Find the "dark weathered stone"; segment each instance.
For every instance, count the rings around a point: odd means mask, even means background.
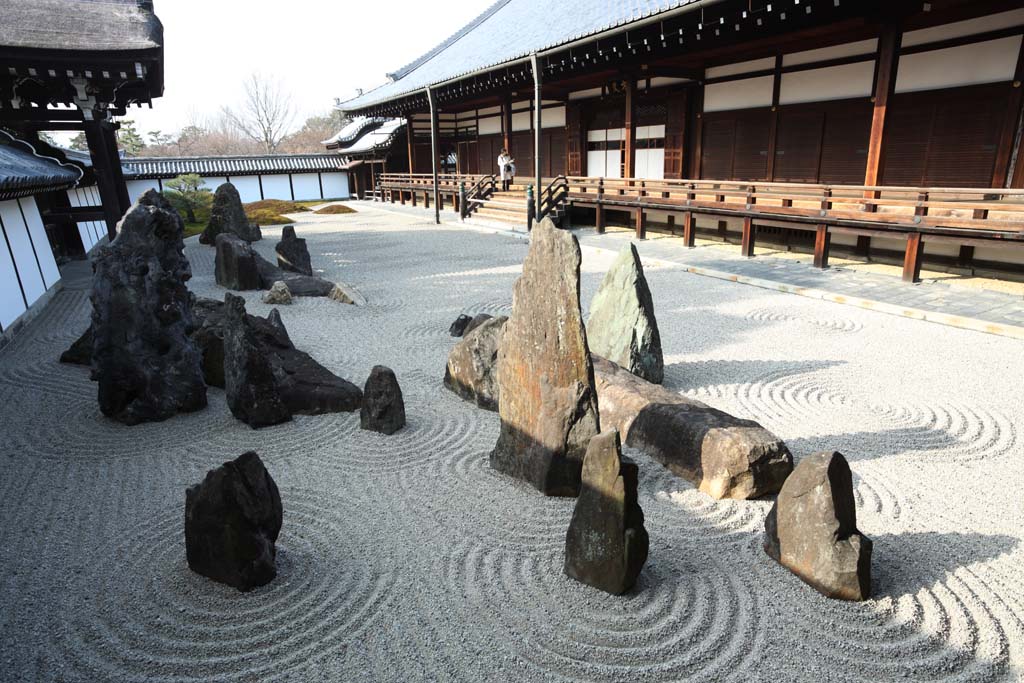
[[[216,239],[215,268],[215,281],[220,285],[228,289],[239,291],[262,289],[262,283],[258,267],[258,261],[261,257],[255,252],[249,243],[230,233],[220,233]]]
[[[855,499],[851,472],[845,457],[837,452],[821,452],[802,460],[786,481],[765,522],[765,550],[770,556],[827,597],[844,600],[861,601],[870,598],[872,542],[857,529]]]
[[[192,571],[211,579],[245,591],[267,584],[276,577],[276,542],[283,522],[283,510],[278,488],[256,453],[249,452],[208,472],[202,482],[187,489],[185,508],[185,534],[187,563]]]
[[[480,313],[475,315],[466,326],[463,332],[463,336],[467,335],[488,320],[492,319],[491,315],[484,313]]]
[[[470,333],[466,334],[453,348],[449,354],[444,379],[445,386],[466,400],[474,402],[481,408],[494,411],[498,410],[500,393],[497,377],[497,358],[507,317],[490,318]]]
[[[579,301],[581,255],[578,242],[571,233],[559,230],[546,218],[534,228],[522,275],[514,285],[512,314],[505,325],[497,369],[500,400],[501,433],[489,459],[493,468],[528,482],[547,495],[577,496],[583,457],[590,438],[600,431],[597,396]]]
[[[663,380],[664,364],[660,336],[654,312],[653,301],[638,253],[634,244],[624,247],[607,273],[591,303],[587,329],[588,342],[591,352],[609,360],[652,383],[660,384]]]
[[[278,266],[284,270],[309,276],[313,275],[310,256],[305,239],[296,237],[294,226],[285,226],[282,231],[282,238],[277,244],[275,249],[277,257]]]
[[[582,484],[566,537],[564,570],[567,575],[579,581],[616,595],[624,593],[634,585],[648,556],[649,540],[644,524],[644,516],[637,499],[638,469],[635,463],[622,457],[619,432],[612,430],[592,437],[582,467]]]
[[[451,325],[449,329],[449,334],[454,337],[460,337],[464,336],[466,328],[472,319],[470,316],[464,314],[460,314],[456,320]]]
[[[254,325],[247,320],[244,299],[228,293],[225,298],[226,315],[223,333],[225,390],[228,406],[234,416],[255,429],[278,424],[292,419],[292,412],[284,400],[270,359]]]
[[[406,425],[406,419],[403,396],[395,374],[392,370],[384,366],[377,365],[372,370],[364,386],[360,420],[362,429],[379,432],[388,435],[392,434]]]
[[[212,203],[209,222],[199,238],[200,244],[214,245],[218,235],[225,233],[233,234],[248,242],[259,241],[262,236],[258,225],[250,222],[245,214],[244,208],[236,188],[230,183],[223,183],[216,189]]]
[[[674,473],[690,481],[702,491],[715,498],[755,498],[778,492],[793,469],[792,456],[783,441],[753,421],[740,419],[641,379],[607,360],[594,356],[594,370],[602,423],[606,429],[614,428],[624,435],[626,444],[645,451]]]
[[[192,297],[185,285],[192,272],[183,252],[183,223],[177,212],[162,195],[151,189],[142,195],[121,221],[117,237],[110,245],[100,248],[94,259],[92,332],[93,338],[91,360],[95,378],[99,383],[98,397],[101,410],[105,415],[126,424],[164,420],[179,412],[194,411],[206,406],[206,389],[203,379],[199,352],[189,336],[195,326],[191,307]]]
[[[93,334],[91,324],[80,337],[66,350],[61,354],[60,359],[61,363],[91,366],[92,361]]]

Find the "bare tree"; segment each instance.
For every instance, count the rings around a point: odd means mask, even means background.
[[[271,154],[275,152],[291,126],[295,113],[290,94],[285,90],[279,81],[254,72],[245,84],[245,98],[238,112],[225,106],[222,111],[226,119],[247,137],[257,143],[266,153]]]

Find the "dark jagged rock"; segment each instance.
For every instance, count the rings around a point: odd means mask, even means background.
[[[579,303],[581,250],[573,234],[559,230],[546,218],[534,228],[522,275],[514,285],[512,314],[505,325],[498,357],[499,412],[502,428],[489,460],[493,468],[528,482],[547,495],[575,496],[579,492],[581,463],[591,437],[600,431],[597,398],[593,370]]]
[[[216,236],[215,279],[217,284],[232,290],[240,291],[261,289],[263,284],[259,270],[259,261],[260,257],[253,249],[249,243],[231,233],[221,233]]]
[[[475,315],[466,326],[463,332],[463,336],[467,335],[488,320],[492,319],[491,315],[484,313],[480,313]]]
[[[191,305],[192,297],[185,285],[192,272],[183,252],[183,223],[175,209],[157,191],[149,190],[143,194],[122,219],[118,235],[110,245],[100,248],[94,259],[92,331],[93,339],[91,359],[95,379],[99,382],[99,404],[104,415],[126,424],[164,420],[179,412],[195,411],[206,406],[206,389],[202,374],[200,353],[189,336],[195,326]]]
[[[230,183],[223,183],[215,191],[208,224],[198,239],[201,244],[214,245],[219,234],[230,233],[248,242],[259,241],[262,237],[261,232],[258,225],[249,221],[236,188]]]
[[[228,293],[225,298],[225,319],[223,331],[225,391],[229,408],[235,417],[254,428],[259,428],[279,424],[292,419],[292,412],[284,400],[272,365],[255,325],[247,320],[244,299]]]
[[[460,337],[464,336],[466,328],[472,319],[470,316],[461,313],[456,320],[451,325],[449,329],[449,334],[454,337]]]
[[[93,334],[91,324],[80,337],[66,350],[61,354],[60,359],[61,363],[91,366],[92,361]]]
[[[384,366],[377,365],[372,370],[364,386],[360,418],[361,428],[391,435],[406,425],[406,419],[403,396],[395,374],[392,370]]]
[[[607,273],[591,303],[587,329],[588,344],[592,352],[613,362],[648,381],[657,384],[662,383],[664,370],[663,352],[651,294],[636,247],[632,243],[624,247]]]
[[[280,395],[293,414],[320,414],[334,412],[350,412],[360,408],[363,393],[357,386],[335,375],[318,363],[306,353],[295,348],[289,336],[278,311],[274,308],[265,319],[247,314],[245,318],[249,328],[254,331],[262,352],[268,359],[273,369]],[[224,303],[208,299],[199,299],[196,304],[197,318],[200,325],[193,336],[203,355],[203,369],[207,382],[212,386],[224,387],[224,334],[226,323],[226,308]]]
[[[282,230],[282,238],[277,244],[275,249],[279,268],[285,270],[309,276],[313,275],[310,256],[305,239],[296,237],[294,226],[285,226]]]
[[[185,508],[185,534],[187,562],[191,570],[203,576],[245,591],[267,584],[276,577],[276,542],[283,522],[283,510],[278,488],[256,453],[248,452],[208,473],[202,482],[187,489]]]
[[[644,516],[637,499],[638,469],[635,463],[622,457],[620,438],[616,429],[594,436],[590,441],[583,464],[581,490],[567,531],[564,570],[568,576],[612,594],[619,595],[629,590],[635,583],[648,556],[649,540],[644,524]]]
[[[497,377],[497,358],[503,335],[504,327],[508,317],[490,318],[470,333],[466,334],[453,348],[449,355],[444,378],[444,385],[464,399],[475,403],[483,409],[498,411],[500,393]]]
[[[845,458],[838,452],[821,452],[802,460],[783,485],[778,497],[765,522],[765,550],[773,558],[819,592],[830,598],[862,602],[870,597],[872,542],[857,529],[855,500],[851,471]]]
[[[594,370],[602,423],[606,429],[616,428],[623,435],[626,444],[646,452],[674,473],[690,481],[702,491],[715,498],[755,498],[778,492],[793,469],[792,456],[783,441],[753,421],[740,419],[641,379],[607,360],[593,356]]]

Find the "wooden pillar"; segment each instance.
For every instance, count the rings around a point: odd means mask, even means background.
[[[636,144],[636,123],[635,119],[636,109],[635,77],[627,73],[625,84],[625,130],[624,163],[623,178],[635,178]]]
[[[502,104],[501,117],[502,121],[503,147],[511,156],[512,149],[511,140],[511,122],[512,118],[511,109],[512,104],[510,96],[507,94]]]
[[[635,234],[637,239],[645,239],[646,235],[646,227],[644,211],[642,207],[638,207],[635,211]]]
[[[674,235],[675,225],[675,214],[669,214],[667,217],[667,225],[670,235]]]
[[[902,34],[896,26],[886,26],[880,33],[876,67],[872,123],[869,141],[865,179],[864,183],[867,187],[880,185],[884,172],[884,151],[889,102],[894,93],[896,83]]]
[[[1005,187],[1012,177],[1021,174],[1024,162],[1021,158],[1019,147],[1017,151],[1016,174],[1010,166],[1013,158],[1014,146],[1018,138],[1022,112],[1022,90],[1024,90],[1024,41],[1022,41],[1011,89],[1006,118],[997,148],[997,156],[991,187],[996,188]]]
[[[596,231],[600,234],[605,232],[605,216],[603,203],[604,187],[604,179],[599,177],[597,192],[597,204],[595,210],[595,214]]]
[[[103,209],[108,229],[108,235],[111,242],[116,236],[116,225],[130,206],[118,154],[116,136],[113,125],[105,121],[85,121],[84,128]]]
[[[907,282],[918,282],[920,278],[921,263],[924,245],[921,237],[921,233],[912,233],[908,235],[904,262],[902,279]]]
[[[539,221],[542,217],[542,210],[543,188],[541,183],[542,155],[541,135],[542,131],[542,76],[539,65],[539,60],[535,52],[531,58],[531,63],[534,80],[534,139],[535,191],[534,195],[535,205],[535,215]]]
[[[426,89],[430,111],[431,143],[433,194],[435,217],[435,224],[440,224],[440,214],[438,198],[439,190],[438,167],[439,158],[438,139],[438,122],[437,109],[432,90],[429,87]]]
[[[744,218],[742,233],[742,237],[741,252],[744,257],[753,258],[755,254],[755,243],[756,239],[755,228],[752,218],[748,216]]]
[[[695,245],[695,224],[693,212],[686,212],[684,215],[683,233],[684,245],[688,248],[693,248]]]
[[[866,235],[858,235],[855,250],[855,254],[868,260],[870,259],[871,237]]]
[[[414,119],[412,115],[408,115],[407,118],[407,136],[408,158],[409,174],[411,175],[415,173],[415,155],[414,132]]]
[[[728,242],[728,222],[720,219],[717,223],[717,231],[718,235],[723,242]]]
[[[772,103],[770,117],[767,156],[766,178],[772,182],[775,178],[775,161],[777,149],[778,111],[780,100],[781,83],[782,55],[777,54],[775,60]]]
[[[814,256],[814,266],[821,269],[828,269],[831,235],[828,229],[827,225],[821,224],[817,226],[815,239]]]
[[[696,91],[696,96],[692,99],[693,103],[693,125],[688,127],[693,131],[691,147],[693,152],[689,168],[690,173],[688,175],[694,179],[698,179],[702,178],[702,158],[704,93],[705,87],[703,83],[700,83]]]

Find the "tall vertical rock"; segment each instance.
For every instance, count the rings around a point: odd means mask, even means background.
[[[588,341],[592,352],[611,361],[650,382],[659,384],[663,381],[664,367],[663,352],[651,294],[635,244],[631,243],[622,249],[611,268],[607,273],[591,303],[587,329]]]
[[[857,529],[855,500],[851,471],[845,457],[837,452],[822,452],[803,459],[786,480],[765,522],[765,550],[770,556],[827,597],[855,601],[866,600],[870,595],[872,542]]]
[[[282,230],[282,237],[275,247],[278,265],[281,269],[302,274],[309,276],[313,275],[310,256],[305,239],[296,237],[294,226],[285,226]]]
[[[564,570],[568,576],[612,594],[618,595],[626,592],[634,585],[648,556],[649,538],[644,525],[644,516],[637,499],[638,469],[635,463],[622,457],[620,438],[616,429],[592,437],[582,467],[582,485],[567,533]]]
[[[261,232],[258,225],[251,223],[246,215],[238,192],[232,183],[227,182],[220,185],[215,192],[212,204],[209,222],[199,238],[201,244],[214,245],[218,235],[224,233],[231,233],[248,242],[257,241],[262,238]]]
[[[522,274],[514,285],[512,314],[505,325],[498,360],[500,435],[490,457],[491,467],[523,480],[547,495],[574,496],[579,492],[581,464],[590,439],[600,431],[594,374],[579,302],[581,252],[573,234],[558,230],[548,218],[535,226]]]
[[[94,258],[92,334],[92,359],[94,378],[99,382],[98,397],[101,410],[106,416],[127,424],[164,420],[179,412],[194,412],[207,404],[199,351],[189,336],[195,326],[192,310],[192,297],[186,286],[192,270],[183,252],[184,225],[181,218],[163,196],[151,189],[140,197],[120,222],[118,235],[111,244],[100,249]]]

